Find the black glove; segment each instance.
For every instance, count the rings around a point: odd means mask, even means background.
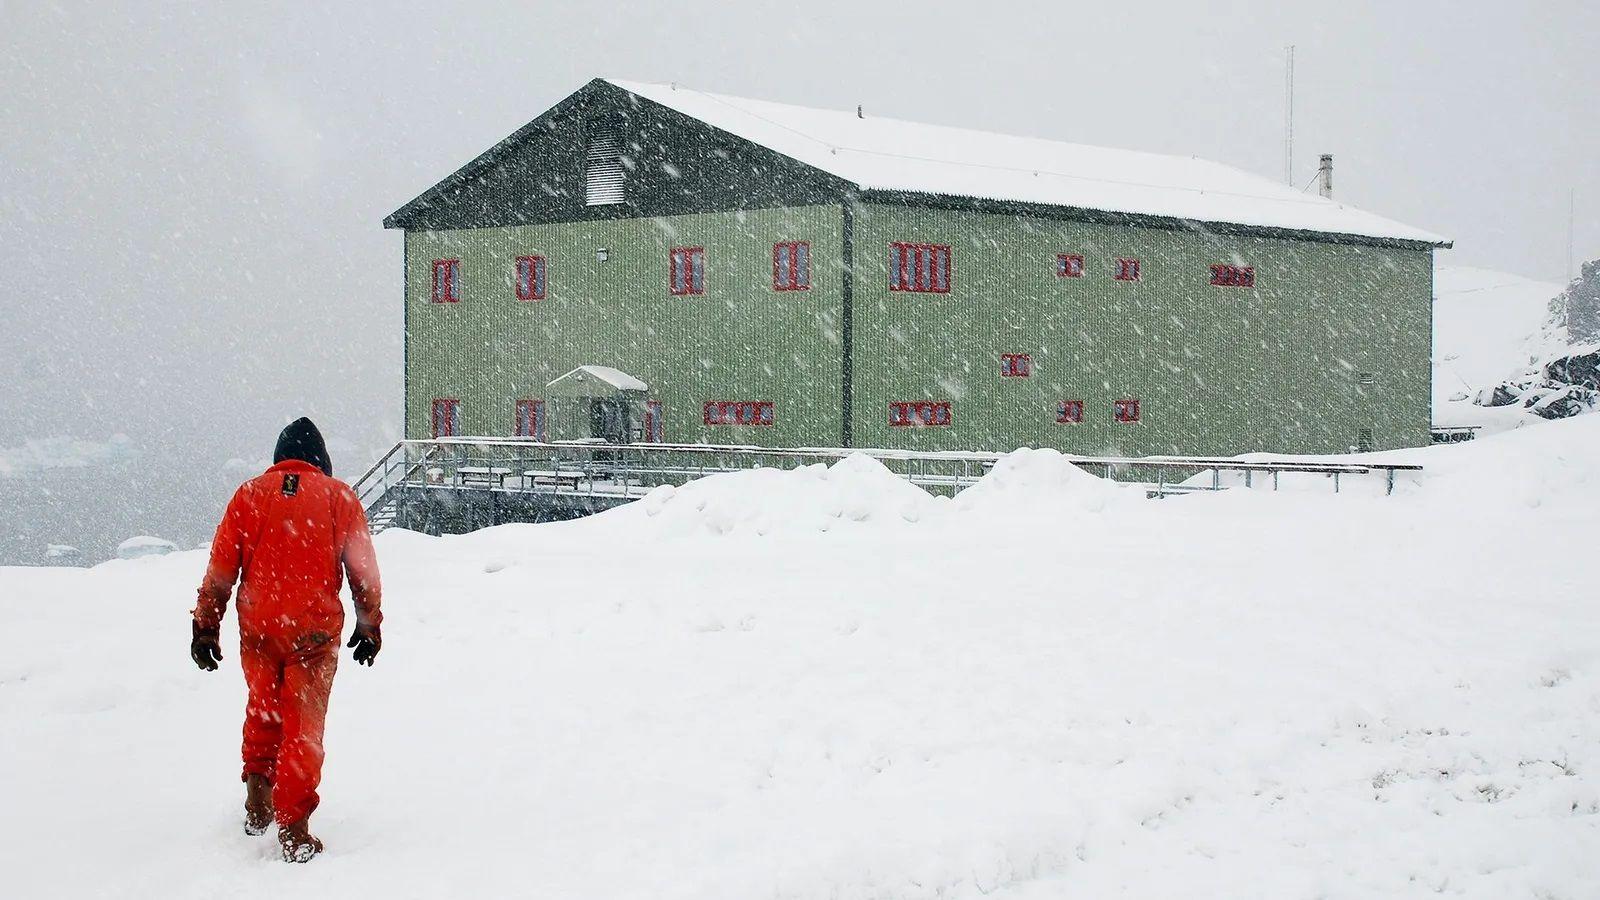
[[[191,657],[200,670],[215,671],[223,657],[220,650],[220,628],[203,628],[196,622],[192,622]]]
[[[381,648],[381,633],[378,626],[357,623],[346,646],[354,648],[353,659],[358,664],[363,664],[370,667]]]

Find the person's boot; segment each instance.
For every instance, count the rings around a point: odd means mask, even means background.
[[[252,774],[246,776],[245,830],[248,835],[257,836],[264,834],[272,823],[274,814],[271,798],[272,783],[264,775]]]
[[[286,825],[279,825],[278,836],[284,862],[305,863],[324,850],[322,842],[310,834],[308,829],[309,817]]]

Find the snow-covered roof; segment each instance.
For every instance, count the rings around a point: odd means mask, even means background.
[[[649,388],[645,382],[616,368],[598,365],[582,365],[548,383],[546,387],[554,387],[571,382],[599,382],[617,391],[636,392],[647,392]]]
[[[606,79],[612,85],[871,190],[902,191],[1097,210],[1189,220],[1449,245],[1449,239],[1221,164],[1197,158],[1107,148],[925,124],[713,94],[673,85]]]

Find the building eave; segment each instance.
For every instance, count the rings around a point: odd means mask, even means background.
[[[1006,215],[1023,215],[1041,218],[1190,232],[1199,232],[1340,244],[1422,250],[1447,249],[1454,245],[1450,240],[1435,241],[1329,232],[1239,223],[1185,219],[1151,214],[1054,205],[1031,202],[894,190],[860,189],[855,196],[859,203],[907,206]]]

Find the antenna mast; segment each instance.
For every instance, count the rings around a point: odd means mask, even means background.
[[[1575,189],[1569,189],[1569,214],[1567,226],[1567,236],[1566,277],[1569,282],[1575,277],[1573,269],[1574,261],[1574,244],[1575,240],[1574,229],[1575,207]]]
[[[1285,84],[1285,138],[1284,177],[1287,184],[1294,187],[1293,162],[1294,120],[1294,87],[1295,45],[1286,45]]]

